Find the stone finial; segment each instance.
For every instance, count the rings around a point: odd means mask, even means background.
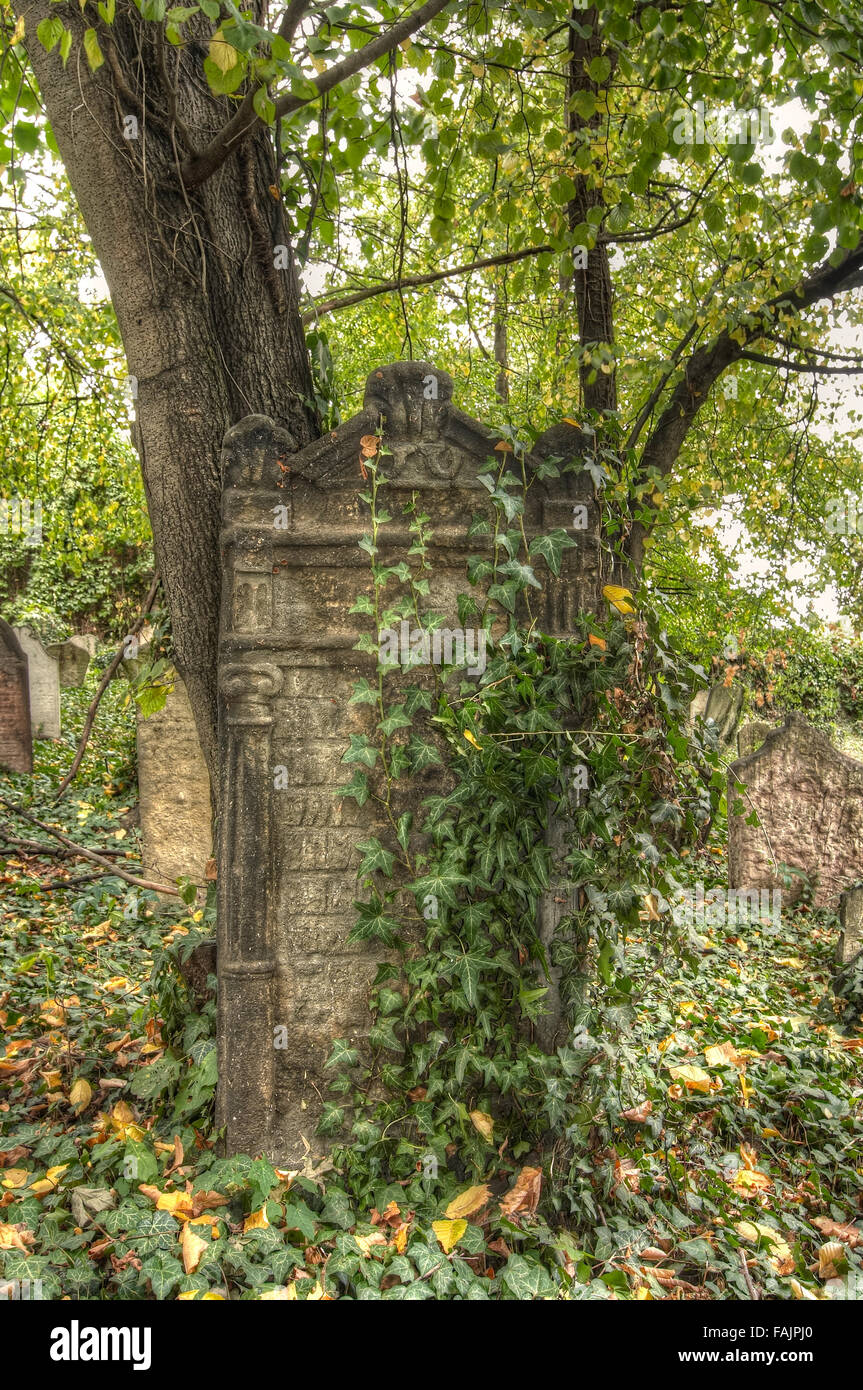
[[[396,439],[438,438],[449,413],[453,392],[453,381],[450,375],[427,362],[397,362],[373,371],[367,379],[363,409],[375,417],[383,415],[387,436]]]

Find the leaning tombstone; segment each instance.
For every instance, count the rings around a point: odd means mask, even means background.
[[[263,416],[248,417],[230,430],[224,440],[221,550],[223,567],[219,660],[220,803],[218,969],[219,1123],[226,1126],[228,1152],[261,1152],[293,1166],[314,1134],[329,1083],[325,1063],[337,1037],[362,1048],[371,1023],[367,1005],[371,980],[387,951],[377,943],[346,944],[355,919],[357,844],[379,829],[384,811],[374,802],[335,795],[353,772],[342,760],[350,736],[373,735],[378,714],[351,698],[357,678],[375,676],[378,654],[356,646],[368,625],[354,601],[372,592],[368,562],[359,545],[368,527],[362,459],[374,456],[382,419],[388,501],[395,517],[416,493],[418,511],[429,513],[435,609],[453,622],[469,556],[477,549],[469,524],[489,496],[478,475],[490,458],[500,460],[501,438],[452,405],[452,378],[427,363],[397,363],[370,374],[362,412],[298,453],[292,436]],[[528,537],[565,527],[574,542],[536,600],[537,625],[550,634],[571,632],[579,612],[601,605],[604,559],[597,538],[597,509],[588,473],[566,473],[553,496],[539,474],[528,494],[523,521]],[[381,564],[401,560],[414,539],[403,519],[386,526],[379,539]],[[586,446],[581,432],[542,436],[526,463]],[[408,809],[432,789],[437,772],[432,767],[416,775]],[[555,912],[544,910],[540,930],[552,930]]]
[[[839,914],[841,930],[837,946],[837,960],[842,965],[848,964],[863,950],[863,883],[858,883],[842,892],[839,901]]]
[[[84,684],[92,655],[88,644],[80,637],[73,636],[63,643],[52,644],[47,648],[48,654],[57,660],[59,668],[59,680],[60,688],[78,688]]]
[[[145,718],[137,705],[137,745],[140,827],[144,878],[171,884],[183,876],[203,884],[207,863],[212,853],[212,835],[209,779],[187,693],[180,678],[176,677],[173,690],[168,694],[165,705]]]
[[[28,659],[28,670],[31,726],[33,738],[59,739],[61,731],[60,720],[60,688],[58,660],[48,652],[34,633],[27,626],[14,629],[20,644]]]
[[[12,627],[0,618],[0,767],[13,772],[31,773],[33,769],[33,755],[29,703],[28,659]]]
[[[742,712],[744,697],[743,687],[733,685],[729,686],[718,685],[711,688],[706,705],[704,717],[714,722],[720,747],[725,753],[735,744],[736,734]]]

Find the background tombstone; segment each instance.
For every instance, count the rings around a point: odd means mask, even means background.
[[[15,629],[17,638],[28,660],[28,670],[31,726],[33,738],[59,739],[61,731],[60,722],[59,671],[57,659],[46,650],[39,639],[26,626]]]
[[[764,740],[775,726],[765,721],[753,721],[744,725],[739,729],[737,737],[738,756],[742,758],[747,757],[763,744]]]
[[[0,618],[0,767],[15,772],[31,773],[33,769],[32,743],[29,706],[29,685],[26,655],[13,629]]]
[[[849,964],[863,948],[863,883],[857,883],[839,895],[839,913],[841,930],[837,946],[837,960],[842,965]]]
[[[333,795],[352,775],[342,759],[351,734],[373,733],[377,717],[368,706],[349,703],[356,678],[375,676],[377,657],[353,650],[369,620],[349,613],[358,594],[372,592],[368,557],[357,545],[369,526],[361,467],[361,437],[378,433],[384,417],[386,504],[395,519],[413,491],[431,519],[431,605],[456,625],[456,595],[466,590],[466,560],[479,546],[469,534],[471,515],[486,509],[488,495],[476,476],[501,440],[451,404],[452,378],[426,363],[402,363],[380,369],[369,376],[363,412],[296,454],[291,436],[260,415],[242,420],[224,439],[221,549],[224,561],[219,664],[221,797],[219,861],[219,1121],[227,1126],[227,1151],[265,1152],[290,1165],[303,1157],[302,1137],[312,1141],[328,1081],[323,1067],[336,1037],[360,1044],[370,1025],[366,999],[382,948],[345,944],[355,918],[357,843],[379,829],[372,804]],[[579,611],[600,605],[603,557],[597,539],[597,509],[588,473],[581,471],[557,479],[555,497],[540,480],[531,487],[524,517],[527,535],[564,526],[576,545],[563,553],[560,577],[544,575],[537,623],[542,631],[567,632]],[[574,427],[557,427],[538,440],[528,468],[544,456],[583,457],[593,445]],[[381,531],[379,563],[399,562],[413,541],[405,521],[393,520]],[[417,802],[434,784],[434,769],[413,778]]]
[[[741,716],[744,698],[744,691],[742,687],[733,685],[729,686],[717,685],[710,690],[705,711],[705,719],[712,719],[716,725],[720,747],[726,751],[735,744],[737,730]]]
[[[50,645],[47,649],[48,653],[57,660],[59,668],[59,682],[61,688],[75,688],[83,685],[90,662],[94,652],[90,650],[91,644],[95,649],[95,639],[90,643],[82,636],[73,636],[64,642]]]
[[[140,828],[142,847],[143,876],[170,884],[185,875],[200,884],[204,881],[207,862],[213,852],[209,779],[186,690],[178,676],[163,708],[144,718],[137,706],[137,746]]]
[[[731,765],[728,776],[728,811],[739,798],[744,802],[743,815],[728,814],[730,888],[782,887],[779,865],[785,863],[818,878],[814,904],[836,908],[842,890],[859,879],[863,842],[863,764],[836,750],[828,738],[799,715],[790,714],[782,725],[770,732],[759,749]],[[752,809],[758,812],[760,827],[745,824]]]

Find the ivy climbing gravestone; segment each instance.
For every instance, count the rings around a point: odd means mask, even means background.
[[[30,721],[27,658],[12,628],[0,618],[0,766],[8,771],[30,773],[33,767],[31,725]]]
[[[413,540],[400,506],[418,493],[419,509],[430,515],[431,606],[456,621],[456,595],[467,590],[466,561],[481,545],[467,534],[471,518],[488,496],[477,475],[489,458],[500,460],[499,437],[452,405],[452,378],[427,363],[399,363],[370,374],[362,412],[298,453],[291,436],[263,416],[247,417],[229,431],[224,441],[222,530],[223,582],[219,663],[221,796],[219,859],[219,1119],[226,1126],[228,1151],[262,1152],[286,1164],[298,1161],[313,1138],[328,1084],[324,1065],[336,1037],[360,1045],[370,1025],[366,1001],[382,948],[347,945],[358,891],[356,845],[380,829],[372,804],[334,795],[353,772],[342,760],[351,735],[373,734],[377,716],[368,704],[349,703],[355,680],[375,676],[377,658],[354,649],[370,620],[350,612],[359,593],[372,594],[369,557],[357,544],[369,528],[360,440],[384,433],[387,508],[395,519],[380,532],[380,564],[402,561]],[[545,576],[537,626],[551,633],[569,630],[579,609],[596,608],[603,581],[593,485],[582,469],[555,480],[556,496],[538,479],[528,494],[524,523],[529,536],[565,527],[575,544],[564,552],[559,577]],[[588,456],[590,439],[566,424],[542,435],[526,464],[530,471],[544,458],[567,462]],[[419,772],[413,792],[417,802],[429,790],[429,778]]]

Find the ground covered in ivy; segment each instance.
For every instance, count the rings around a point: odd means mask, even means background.
[[[847,971],[836,993],[836,918],[805,909],[746,927],[701,926],[699,970],[671,968],[650,949],[650,913],[625,948],[641,994],[635,1025],[606,1066],[609,1080],[596,1130],[606,1137],[578,1162],[580,1201],[560,1197],[557,1150],[512,1158],[483,1111],[464,1111],[488,1145],[484,1170],[464,1175],[454,1140],[452,1168],[434,1173],[418,1162],[415,1179],[365,1186],[362,1197],[313,1133],[302,1171],[280,1170],[258,1155],[221,1158],[212,1116],[216,1068],[213,1003],[196,1013],[175,970],[177,955],[210,926],[211,910],[177,900],[171,906],[79,860],[42,855],[32,845],[51,838],[0,805],[0,1288],[10,1297],[20,1280],[41,1281],[42,1297],[56,1299],[565,1299],[674,1300],[860,1298],[863,1221],[863,1068],[859,978]],[[120,681],[111,690],[77,783],[57,807],[50,800],[70,757],[91,689],[64,693],[66,737],[60,745],[40,744],[34,777],[0,777],[0,795],[134,871],[139,867],[128,707]],[[722,882],[724,849],[719,841],[692,867],[693,881]]]

